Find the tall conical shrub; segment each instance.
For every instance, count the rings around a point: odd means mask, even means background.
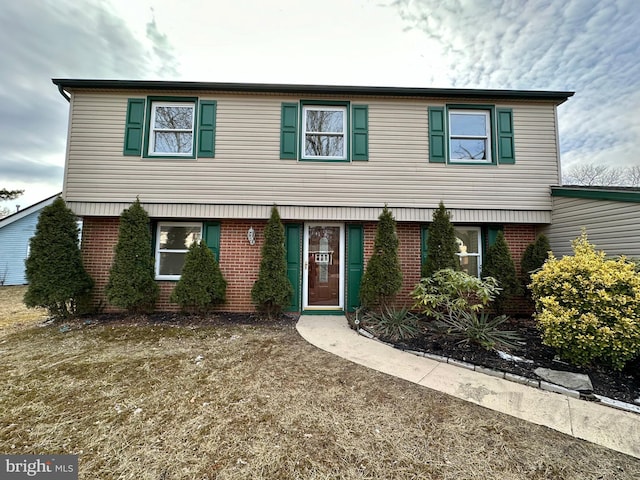
[[[258,277],[251,290],[252,299],[259,311],[263,313],[269,318],[281,312],[282,309],[290,304],[293,293],[293,288],[287,276],[287,270],[284,227],[281,221],[278,210],[275,205],[271,211],[271,215],[264,232],[264,241],[261,252],[261,262]]]
[[[520,292],[520,284],[516,272],[515,266],[506,240],[502,231],[499,231],[494,244],[487,249],[486,258],[482,268],[482,278],[492,277],[497,280],[501,290],[494,300],[494,305],[498,314],[502,314],[509,301],[510,298]]]
[[[87,298],[93,286],[93,281],[83,267],[78,239],[79,231],[76,222],[76,216],[66,205],[62,198],[57,198],[52,204],[44,208],[40,214],[35,234],[30,241],[30,252],[26,262],[26,277],[29,285],[24,298],[25,304],[29,307],[45,307],[54,318],[64,318],[77,313],[78,303]]]
[[[531,282],[531,275],[543,266],[549,256],[551,249],[549,241],[545,234],[541,234],[536,238],[535,242],[527,246],[523,254],[521,261],[521,277],[523,286],[524,286],[528,292],[528,286]]]
[[[422,276],[427,277],[439,270],[449,268],[456,271],[460,269],[460,262],[457,255],[458,249],[454,228],[450,220],[451,216],[445,207],[444,203],[441,201],[437,210],[434,211],[432,223],[428,226],[427,251],[427,257],[422,269]]]
[[[183,310],[190,310],[201,314],[206,312],[217,305],[224,303],[225,299],[227,282],[224,278],[213,253],[203,239],[199,242],[194,242],[190,247],[185,258],[185,262],[180,279],[176,285],[170,297],[170,301],[179,304]]]
[[[392,301],[395,295],[400,291],[402,284],[402,274],[398,254],[399,241],[397,236],[395,219],[386,204],[378,220],[372,255],[367,264],[360,286],[360,296],[361,304],[367,308],[384,310]]]
[[[107,299],[112,305],[123,308],[132,313],[139,313],[152,311],[159,294],[159,288],[154,279],[154,263],[151,240],[150,222],[147,214],[137,198],[134,203],[121,213],[118,240],[115,250],[115,256],[110,272],[106,290]]]

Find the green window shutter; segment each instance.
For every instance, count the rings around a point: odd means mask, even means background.
[[[353,105],[352,110],[352,161],[368,161],[368,105]]]
[[[503,164],[515,164],[515,151],[513,127],[513,114],[511,109],[496,109],[497,121],[497,133],[498,155],[498,163]]]
[[[145,110],[145,99],[133,98],[128,99],[126,117],[123,154],[126,156],[140,156],[142,152],[143,131]]]
[[[219,222],[205,222],[204,225],[203,238],[209,249],[213,252],[217,262],[220,263],[220,238],[221,226]]]
[[[199,105],[198,126],[198,133],[197,137],[198,141],[197,157],[212,158],[215,156],[215,136],[216,108],[217,106],[216,101],[200,101]]]
[[[489,225],[487,228],[487,242],[488,246],[492,246],[495,242],[498,234],[501,231],[503,231],[503,226],[501,225]]]
[[[298,131],[298,103],[283,103],[281,109],[281,127],[280,150],[280,159],[297,159]]]
[[[421,267],[425,265],[427,259],[428,247],[428,225],[423,225],[421,228]]]
[[[428,111],[429,131],[429,162],[434,163],[446,163],[447,140],[446,135],[446,130],[445,111],[444,107],[429,107]]]
[[[291,304],[287,309],[287,311],[299,312],[301,309],[301,238],[302,226],[299,224],[285,224],[285,243],[287,267],[287,275],[293,288],[293,294]]]
[[[353,224],[347,226],[347,311],[352,312],[356,310],[360,305],[359,294],[361,280],[364,272],[364,235],[362,225]]]

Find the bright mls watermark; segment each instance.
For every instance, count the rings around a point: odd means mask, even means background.
[[[0,479],[5,480],[41,479],[54,480],[78,480],[78,455],[0,455]]]

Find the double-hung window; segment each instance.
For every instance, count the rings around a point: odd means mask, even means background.
[[[491,146],[491,118],[490,111],[486,110],[472,110],[452,109],[448,111],[449,119],[449,149],[451,162],[483,162],[488,163],[492,161]]]
[[[151,115],[149,131],[149,144],[148,155],[153,156],[182,156],[192,156],[194,148],[195,102],[175,102],[153,101],[151,105]]]
[[[458,250],[457,254],[460,260],[461,270],[470,275],[480,277],[482,269],[482,236],[480,227],[466,226],[455,226],[454,228]]]
[[[186,254],[190,246],[202,238],[202,223],[172,222],[159,222],[157,226],[156,237],[155,274],[157,279],[162,280],[179,280],[185,262]]]
[[[302,125],[303,135],[302,142],[303,158],[310,159],[347,160],[347,106],[337,106],[303,105]]]
[[[499,108],[493,105],[464,104],[460,105],[453,104],[428,108],[429,136],[429,163],[444,163],[468,165],[479,164],[491,165],[510,164],[515,164],[515,149],[513,111],[509,108]]]
[[[280,158],[289,160],[331,162],[367,161],[369,157],[368,114],[368,106],[343,101],[301,100],[296,103],[283,103],[281,107]]]
[[[152,96],[145,98],[128,98],[125,125],[123,155],[147,158],[180,159],[215,158],[215,138],[217,102],[213,100],[199,99],[195,97],[179,97]]]

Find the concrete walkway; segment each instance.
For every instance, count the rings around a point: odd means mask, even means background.
[[[297,330],[304,339],[319,348],[353,362],[382,372],[530,422],[548,427],[569,435],[636,457],[640,459],[640,415],[520,384],[404,352],[377,341],[363,337],[350,329],[345,316],[302,315],[297,324]]]

